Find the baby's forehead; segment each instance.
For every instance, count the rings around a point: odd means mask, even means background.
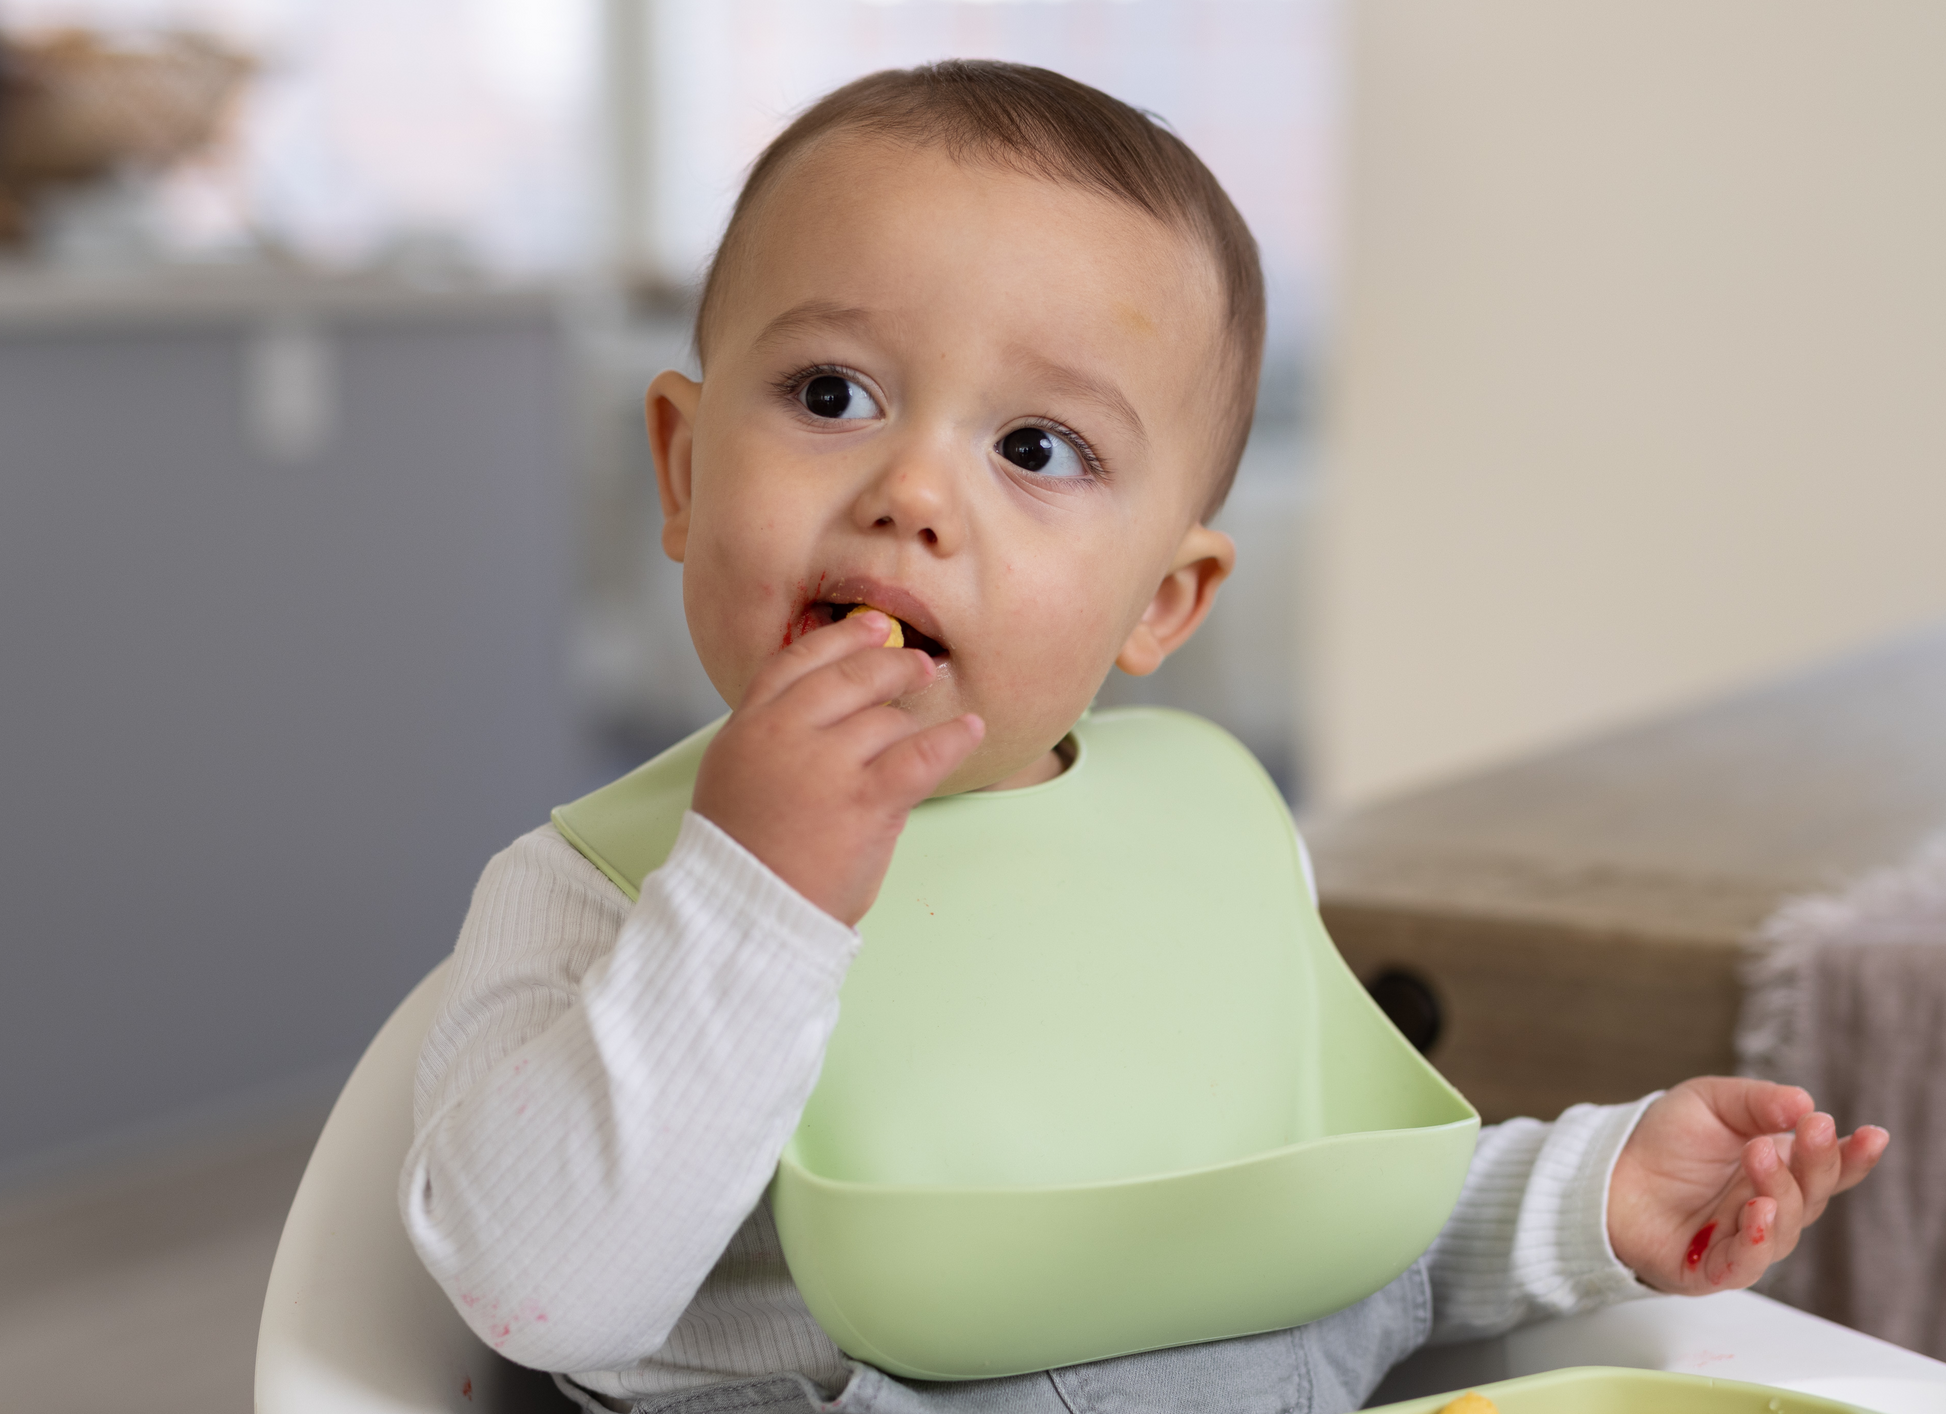
[[[1085,295],[1132,338],[1152,337],[1166,321],[1174,349],[1187,360],[1208,355],[1204,340],[1221,333],[1224,293],[1214,254],[1193,231],[1057,172],[1032,170],[1022,160],[953,152],[941,143],[920,144],[842,130],[823,135],[774,171],[748,212],[748,225],[724,244],[735,268],[723,291],[727,301],[757,291],[779,267],[824,262],[816,271],[844,279],[868,272],[846,267],[841,252],[848,242],[875,256],[938,253],[943,260],[988,238],[980,253],[991,255],[997,246],[1016,260],[1015,283],[1038,282],[1065,295]],[[1027,205],[1039,212],[1031,250],[1005,248],[1019,233],[1007,229],[1008,209]],[[941,242],[941,221],[950,227],[949,240]]]

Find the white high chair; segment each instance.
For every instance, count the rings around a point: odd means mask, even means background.
[[[441,963],[400,1004],[367,1049],[330,1114],[296,1195],[273,1264],[260,1329],[256,1369],[257,1414],[572,1414],[573,1408],[547,1377],[506,1362],[474,1337],[420,1263],[398,1217],[395,1188],[411,1135],[412,1083],[419,1049],[443,993],[447,964]],[[1423,1351],[1393,1373],[1374,1400],[1400,1399],[1575,1364],[1706,1373],[1827,1395],[1889,1414],[1946,1414],[1946,1366],[1748,1292],[1698,1299],[1671,1297],[1637,1301],[1585,1316],[1538,1323],[1498,1339]]]
[[[397,1212],[396,1184],[412,1133],[412,1083],[419,1049],[444,991],[448,963],[442,962],[402,1002],[371,1042],[333,1108],[296,1192],[273,1263],[260,1326],[255,1375],[257,1414],[573,1414],[574,1407],[545,1376],[505,1361],[476,1338],[420,1263]]]

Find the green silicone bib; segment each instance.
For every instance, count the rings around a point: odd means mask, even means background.
[[[1302,1324],[1353,1303],[1394,1279],[1430,1244],[1455,1202],[1471,1156],[1478,1116],[1387,1023],[1336,954],[1309,898],[1292,821],[1274,787],[1242,746],[1210,724],[1179,713],[1140,708],[1090,715],[1073,730],[1078,755],[1065,774],[1036,788],[929,800],[912,813],[863,934],[819,1081],[779,1165],[770,1199],[793,1277],[812,1313],[845,1352],[907,1378],[960,1379],[1003,1375]],[[562,833],[631,895],[671,848],[710,729],[554,816]]]

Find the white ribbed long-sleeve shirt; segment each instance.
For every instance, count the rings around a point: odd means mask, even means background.
[[[648,876],[636,905],[548,825],[523,836],[484,870],[456,948],[450,988],[422,1051],[415,1094],[415,1138],[400,1181],[403,1220],[425,1264],[481,1338],[520,1364],[568,1373],[583,1386],[617,1400],[790,1370],[837,1390],[850,1373],[842,1355],[809,1314],[790,1279],[762,1194],[813,1086],[837,1015],[839,987],[860,944],[857,932],[817,909],[709,821],[689,813],[668,862]],[[1492,1333],[1537,1316],[1584,1310],[1646,1292],[1614,1256],[1605,1231],[1608,1175],[1645,1102],[1619,1107],[1576,1106],[1551,1125],[1524,1119],[1483,1130],[1458,1208],[1431,1250],[1437,1340]]]

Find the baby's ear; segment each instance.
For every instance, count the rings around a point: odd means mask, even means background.
[[[1197,523],[1186,532],[1166,576],[1115,660],[1121,670],[1137,677],[1153,673],[1167,657],[1191,637],[1213,606],[1218,588],[1234,568],[1236,549],[1229,536]]]
[[[655,464],[663,518],[662,545],[669,558],[680,563],[684,558],[692,499],[692,457],[695,424],[700,402],[700,384],[671,369],[658,375],[650,385],[645,398],[645,415],[648,435]]]

